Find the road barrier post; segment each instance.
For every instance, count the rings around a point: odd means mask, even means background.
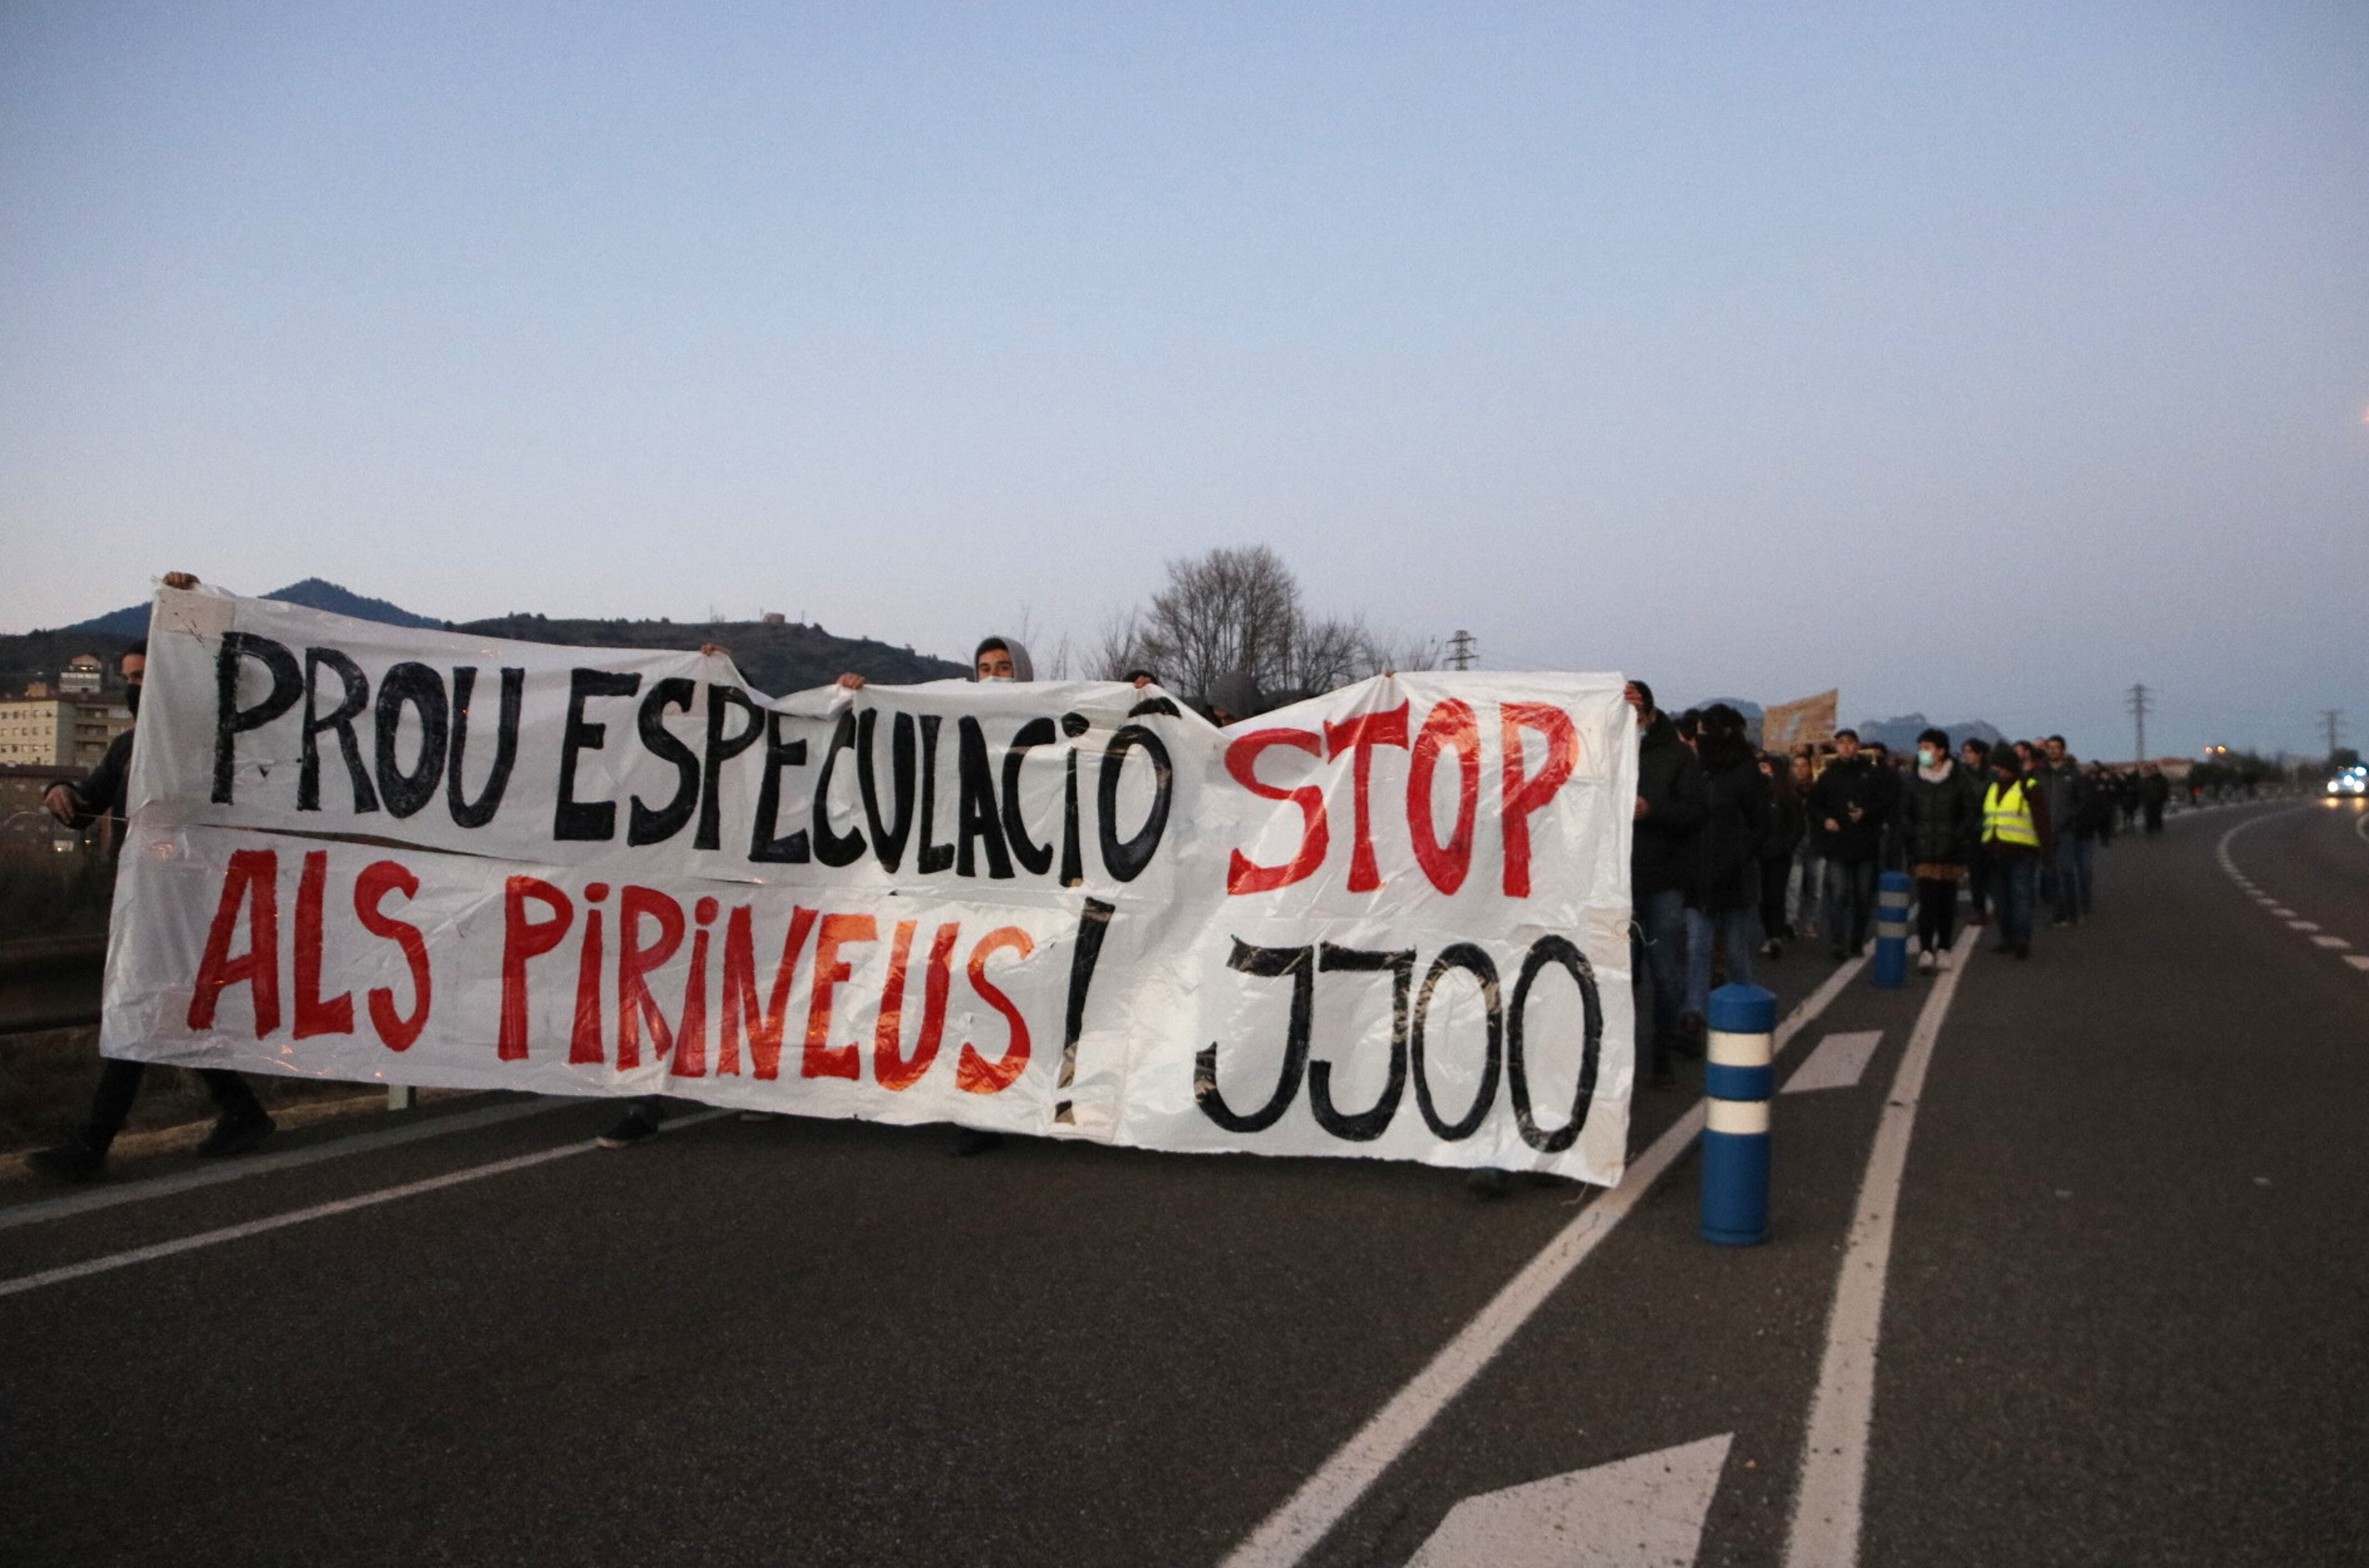
[[[1883,989],[1897,989],[1905,983],[1912,880],[1906,872],[1884,872],[1879,878],[1875,950],[1871,967],[1874,986]]]
[[[1757,1245],[1767,1239],[1770,1164],[1770,1104],[1774,1092],[1773,1043],[1777,1012],[1775,994],[1757,986],[1732,983],[1711,993],[1705,1082],[1707,1102],[1700,1178],[1700,1235],[1720,1245]]]

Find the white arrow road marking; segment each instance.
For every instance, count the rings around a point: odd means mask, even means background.
[[[1408,1564],[1408,1568],[1691,1568],[1732,1439],[1730,1433],[1461,1500]]]
[[[1629,1166],[1619,1186],[1597,1194],[1425,1368],[1225,1559],[1222,1568],[1293,1568],[1489,1363],[1555,1289],[1628,1214],[1702,1130],[1707,1102],[1700,1100]],[[1814,1022],[1859,975],[1868,959],[1857,956],[1841,964],[1777,1027],[1771,1049],[1780,1055],[1799,1031]]]
[[[1789,1077],[1781,1092],[1786,1093],[1857,1087],[1882,1038],[1882,1031],[1831,1033],[1823,1038],[1809,1059]]]

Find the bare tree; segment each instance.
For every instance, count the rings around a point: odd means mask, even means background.
[[[1140,612],[1133,609],[1109,615],[1093,642],[1082,651],[1082,673],[1086,678],[1114,681],[1125,680],[1135,670],[1153,667],[1151,659],[1144,648]]]
[[[1215,548],[1201,557],[1167,562],[1168,585],[1154,596],[1140,626],[1140,650],[1171,689],[1196,695],[1208,691],[1220,675],[1245,670],[1271,691],[1290,685],[1292,652],[1302,617],[1299,589],[1291,573],[1271,547]]]

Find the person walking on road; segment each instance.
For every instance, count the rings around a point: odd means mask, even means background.
[[[1963,777],[1974,797],[1977,818],[1975,836],[1968,847],[1967,873],[1968,910],[1967,925],[1978,928],[1986,924],[1988,890],[1986,861],[1981,839],[1979,816],[1982,793],[1990,780],[1990,744],[1972,736],[1961,745],[1960,755]]]
[[[1763,931],[1761,956],[1773,959],[1782,956],[1785,942],[1791,934],[1788,921],[1788,880],[1798,845],[1804,835],[1804,805],[1792,784],[1790,758],[1763,753],[1757,761],[1769,799],[1768,830],[1761,841],[1758,857],[1761,921]]]
[[[1788,930],[1789,938],[1812,941],[1819,934],[1818,922],[1825,862],[1808,815],[1810,798],[1817,774],[1816,753],[1805,744],[1790,758],[1789,772],[1792,794],[1800,807],[1803,827],[1790,870],[1789,895],[1791,915]]]
[[[1631,680],[1624,694],[1637,713],[1640,729],[1637,794],[1633,807],[1631,881],[1636,945],[1642,949],[1632,969],[1650,983],[1654,1006],[1650,1063],[1654,1087],[1675,1083],[1675,1059],[1681,1047],[1679,1019],[1685,999],[1684,917],[1696,835],[1707,815],[1704,784],[1697,754],[1681,741],[1672,722],[1656,709],[1650,684]]]
[[[1837,732],[1835,759],[1818,777],[1810,795],[1808,817],[1825,867],[1821,925],[1837,960],[1858,954],[1865,944],[1871,912],[1882,827],[1869,764],[1860,752],[1856,731],[1846,728]]]
[[[2166,809],[2170,796],[2170,786],[2159,765],[2150,761],[2143,765],[2139,790],[2144,815],[2144,831],[2146,836],[2155,837],[2162,832]]]
[[[134,727],[117,737],[89,777],[80,784],[59,784],[45,793],[44,805],[62,823],[82,830],[105,818],[113,826],[112,843],[120,853],[126,812],[129,776],[145,665],[146,643],[135,640],[119,658],[127,704],[134,716]],[[28,1167],[47,1179],[74,1183],[92,1182],[103,1173],[112,1143],[128,1119],[148,1064],[139,1060],[107,1058],[84,1125],[70,1141],[27,1155]],[[198,1069],[198,1072],[218,1106],[218,1120],[195,1151],[209,1158],[236,1155],[249,1150],[273,1132],[276,1125],[240,1074],[223,1069]],[[189,573],[168,573],[162,578],[166,587],[184,590],[197,587],[198,579]]]
[[[1998,933],[1997,950],[2024,960],[2030,956],[2037,869],[2052,838],[2045,791],[2029,778],[2015,750],[2001,745],[1991,751],[1992,778],[1983,799],[1982,846],[1991,878],[1991,905]]]
[[[1946,733],[1930,727],[1918,737],[1916,768],[1903,795],[1903,837],[1915,880],[1918,914],[1918,969],[1928,974],[1945,967],[1955,938],[1959,890],[1972,849],[1980,840],[1981,801],[1968,773],[1951,761]]]
[[[2045,797],[2054,839],[2049,853],[2049,893],[2053,901],[2052,928],[2076,925],[2090,903],[2091,841],[2080,831],[2089,812],[2093,792],[2062,735],[2051,735],[2043,742],[2045,761],[2036,771],[2037,783]]]
[[[1753,954],[1760,940],[1758,873],[1760,853],[1769,830],[1768,785],[1744,732],[1744,720],[1734,708],[1721,703],[1702,710],[1698,718],[1697,753],[1704,782],[1706,815],[1696,840],[1693,907],[1700,912],[1700,946],[1689,950],[1688,1027],[1707,1012],[1714,945],[1724,949],[1726,979],[1731,983],[1751,984]]]

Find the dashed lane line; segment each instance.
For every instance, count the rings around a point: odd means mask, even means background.
[[[0,1299],[243,1239],[314,1219],[327,1218],[488,1177],[504,1174],[590,1151],[599,1146],[594,1140],[586,1139],[279,1214],[0,1281]],[[736,1113],[723,1107],[667,1121],[658,1129],[662,1135]]]
[[[1556,1288],[1631,1212],[1700,1131],[1705,1118],[1705,1102],[1700,1100],[1629,1167],[1619,1185],[1598,1194],[1400,1391],[1228,1556],[1222,1568],[1294,1568],[1491,1361]],[[1865,957],[1848,959],[1780,1024],[1771,1046],[1780,1054],[1801,1029],[1815,1020],[1865,967]]]
[[[1851,1568],[1859,1560],[1868,1449],[1874,1402],[1876,1365],[1894,1229],[1917,1104],[1939,1034],[1978,943],[1962,938],[1957,961],[1940,975],[1921,1008],[1886,1100],[1872,1144],[1838,1277],[1805,1438],[1803,1459],[1785,1559],[1786,1568]]]
[[[2312,944],[2324,950],[2339,952],[2351,948],[2351,943],[2342,937],[2323,933],[2320,923],[2301,917],[2293,910],[2256,889],[2237,867],[2230,852],[2231,843],[2238,835],[2263,821],[2316,808],[2306,805],[2261,814],[2237,824],[2222,835],[2215,851],[2215,858],[2222,870],[2272,916],[2282,921],[2291,930],[2306,934]],[[2369,841],[2369,813],[2355,817],[2355,832]],[[2344,960],[2357,969],[2369,970],[2369,958],[2347,953]]]

